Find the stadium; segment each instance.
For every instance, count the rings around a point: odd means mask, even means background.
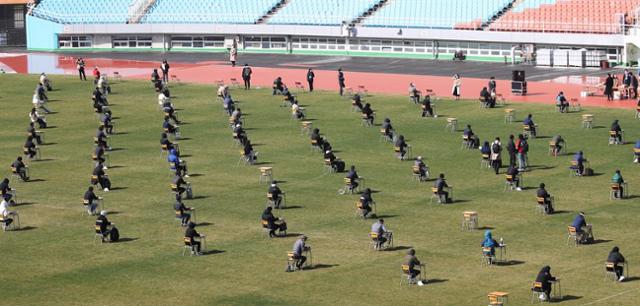
[[[2,305],[516,305],[555,303],[566,305],[639,305],[640,293],[636,264],[640,251],[635,231],[639,212],[640,104],[638,97],[640,45],[640,0],[108,0],[0,0],[0,227],[0,249],[4,250]]]

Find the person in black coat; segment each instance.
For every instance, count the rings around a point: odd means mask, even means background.
[[[407,151],[408,144],[407,144],[403,135],[399,135],[394,144],[394,149],[400,160],[404,160],[406,155]]]
[[[491,94],[486,87],[483,87],[480,93],[480,97],[485,106],[492,108],[495,107],[495,99],[492,98]]]
[[[353,187],[354,191],[359,185],[358,181],[359,177],[355,168],[356,167],[352,165],[346,177],[348,180],[349,178],[350,183],[349,184]]]
[[[616,119],[612,124],[610,130],[612,133],[613,131],[615,135],[613,136],[617,141],[618,143],[622,143],[622,130],[619,123],[619,120]]]
[[[363,108],[362,111],[362,118],[368,121],[370,125],[374,126],[374,112],[371,108],[371,107],[370,103],[366,103]]]
[[[422,103],[422,117],[424,117],[429,116],[434,117],[434,112],[431,104],[431,100],[430,95],[426,95],[423,100]]]
[[[541,283],[542,287],[541,289],[543,294],[545,295],[540,295],[540,299],[545,300],[550,299],[550,297],[552,286],[552,282],[556,280],[557,279],[553,276],[552,276],[550,272],[551,268],[548,266],[544,266],[540,271],[537,276],[535,281]]]
[[[520,180],[519,173],[520,173],[515,165],[513,166],[509,166],[508,170],[507,170],[506,174],[512,177],[512,181],[517,191],[522,191],[522,189],[520,186]]]
[[[284,194],[281,190],[277,185],[277,183],[274,179],[271,184],[268,190],[268,194],[272,195],[271,196],[271,200],[273,201],[275,209],[279,209],[283,199],[283,194]]]
[[[315,128],[310,135],[311,143],[313,146],[317,146],[321,148],[323,147],[325,141],[322,136],[321,136],[318,128]]]
[[[28,136],[26,141],[25,142],[23,149],[24,154],[28,156],[31,160],[32,159],[37,156],[36,146],[34,142],[33,141],[33,137],[29,136]]]
[[[114,224],[108,220],[106,216],[107,215],[107,211],[102,210],[97,218],[95,224],[97,230],[102,234],[103,238],[102,238],[104,243],[105,237],[106,237],[110,234],[111,230],[111,229],[108,228]]]
[[[338,74],[339,92],[340,96],[344,95],[343,94],[344,88],[346,87],[344,73],[342,72],[342,68],[339,68],[338,70]]]
[[[166,59],[163,59],[162,64],[161,62],[162,78],[163,81],[168,83],[169,81],[169,72],[170,66]],[[167,97],[169,97],[168,95]]]
[[[309,92],[313,92],[314,88],[314,86],[313,88],[314,82],[315,74],[311,68],[309,68],[306,76],[309,88]]]
[[[632,74],[634,73],[629,72],[629,76],[631,80],[631,88],[633,92],[633,99],[637,99],[638,95],[638,85],[639,87],[638,79],[637,77]],[[631,94],[632,93],[628,94],[631,95]]]
[[[105,173],[103,164],[99,162],[98,163],[94,169],[92,174],[93,174],[91,182],[92,185],[95,185],[99,183],[101,187],[105,192],[109,191],[111,187],[111,183],[109,179],[107,174]]]
[[[360,205],[363,212],[363,218],[367,218],[370,212],[371,214],[372,209],[371,205],[375,203],[374,202],[371,195],[371,190],[368,188],[366,188],[359,198]],[[371,217],[374,218],[376,217],[374,213]]]
[[[13,196],[11,192],[13,190],[9,185],[9,180],[8,178],[4,178],[0,184],[0,192],[2,196],[3,199],[7,201],[10,201]]]
[[[437,190],[437,194],[442,198],[444,199],[444,202],[449,203],[451,202],[451,199],[449,198],[448,185],[446,182],[444,174],[441,173],[435,183],[434,186]]]
[[[509,137],[509,140],[507,144],[507,149],[509,156],[510,159],[509,164],[511,166],[515,166],[516,164],[516,156],[517,152],[514,139],[515,138],[513,134],[512,133]]]
[[[625,278],[624,273],[624,268],[621,264],[625,263],[625,259],[623,255],[620,253],[619,249],[616,245],[611,251],[608,256],[607,261],[609,263],[613,263],[615,272],[618,279],[618,281],[622,282]]]
[[[284,220],[280,218],[275,217],[272,212],[273,207],[268,207],[262,212],[261,220],[266,222],[266,225],[262,225],[269,230],[269,237],[271,238],[281,236],[283,232],[286,232],[287,226]],[[276,230],[279,232],[276,236]]]
[[[251,86],[251,79],[252,71],[251,66],[250,68],[248,64],[245,64],[242,70],[242,78],[244,82],[245,91],[246,90],[250,90]]]
[[[196,224],[192,222],[188,222],[188,227],[185,232],[185,238],[189,238],[191,245],[195,247],[195,255],[202,255],[201,250],[201,242],[195,239],[200,238],[205,236],[200,234],[199,234],[195,228]]]
[[[27,174],[27,166],[25,165],[21,156],[18,156],[16,160],[10,165],[13,169],[20,177],[25,182],[29,180],[29,178]]]
[[[181,219],[181,226],[185,227],[186,226],[187,226],[190,220],[191,216],[191,214],[187,213],[187,211],[191,211],[194,209],[191,207],[186,207],[182,201],[182,197],[178,194],[177,196],[176,194],[176,202],[174,205],[174,209],[176,213],[176,217]]]
[[[94,215],[98,204],[96,201],[100,199],[95,193],[94,190],[93,186],[90,186],[86,192],[84,194],[83,199],[85,203],[87,210],[87,211],[90,215]]]
[[[537,197],[542,198],[543,198],[543,202],[545,206],[545,212],[548,214],[552,214],[554,213],[554,209],[552,205],[551,199],[551,195],[546,191],[545,187],[546,187],[544,183],[540,183],[539,188],[537,191]]]
[[[604,84],[605,88],[604,91],[604,95],[606,95],[608,101],[612,101],[613,99],[613,92],[614,80],[611,74],[609,73],[608,73]]]
[[[283,84],[282,79],[281,77],[278,77],[274,80],[273,85],[273,90],[272,95],[281,94],[283,93],[284,88]]]

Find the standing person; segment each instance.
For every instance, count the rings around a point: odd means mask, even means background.
[[[498,138],[497,136],[491,147],[491,153],[490,157],[491,165],[494,170],[496,175],[500,174],[499,173],[499,170],[502,165],[502,156],[501,158],[502,147],[499,136]]]
[[[632,72],[629,72],[629,77],[631,80],[631,88],[633,91],[633,95],[634,93],[633,99],[637,99],[638,95],[638,87],[639,85],[638,80],[636,76],[634,76]],[[629,98],[631,98],[631,93],[629,93]]]
[[[454,74],[453,79],[452,94],[454,97],[456,101],[460,99],[461,92],[461,88],[462,82],[460,78],[459,74]]]
[[[313,86],[315,75],[312,69],[310,68],[309,68],[306,76],[309,88],[309,92],[313,92],[314,88]]]
[[[163,59],[161,66],[162,74],[163,72],[162,78],[165,83],[168,83],[169,81],[169,72],[170,66],[167,61],[166,59]]]
[[[609,74],[608,72],[604,85],[605,86],[604,93],[607,97],[608,102],[613,100],[613,92],[614,80],[610,72]]]
[[[341,68],[339,68],[338,71],[339,92],[340,96],[344,95],[343,94],[343,91],[346,86],[345,85],[345,78]]]
[[[229,55],[230,57],[230,61],[232,65],[232,67],[235,67],[235,65],[237,58],[237,43],[235,39],[234,38],[230,51]]]
[[[491,95],[491,97],[495,99],[497,94],[496,87],[497,89],[497,84],[494,76],[491,76],[489,81],[488,84],[488,89]]]
[[[98,84],[97,83],[101,75],[101,73],[98,67],[96,66],[92,72],[92,74],[94,77],[94,84]]]
[[[518,140],[516,141],[515,146],[517,152],[518,164],[518,172],[522,172],[526,171],[528,159],[527,157],[528,149],[529,151],[528,143],[522,134],[518,134]]]
[[[82,57],[78,57],[76,61],[76,64],[78,71],[80,79],[86,81],[85,67],[85,63]]]
[[[245,90],[250,90],[251,84],[251,78],[252,70],[250,66],[249,68],[249,65],[245,63],[242,72],[242,78],[244,82]]]
[[[509,137],[509,141],[507,145],[507,150],[509,154],[510,161],[509,162],[509,166],[514,166],[516,163],[516,153],[517,153],[515,144],[514,140],[514,136],[512,133]]]

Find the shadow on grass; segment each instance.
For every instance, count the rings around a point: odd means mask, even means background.
[[[293,205],[291,206],[286,206],[279,209],[285,210],[294,209],[301,209],[305,207],[297,205]]]
[[[552,166],[538,165],[531,165],[533,166],[528,166],[529,169],[534,170],[548,170],[556,168],[556,166]]]
[[[127,135],[131,133],[128,132],[118,132],[114,133],[114,135]]]
[[[31,179],[28,181],[26,182],[47,182],[45,181],[47,180],[43,179],[37,178],[39,179]]]
[[[525,263],[527,262],[516,260],[509,260],[507,261],[496,261],[494,264],[497,266],[509,266],[520,265]]]
[[[537,136],[533,139],[549,139],[553,137],[550,136]]]
[[[594,177],[601,176],[605,173],[593,173],[593,174],[589,176],[585,176],[588,177]]]
[[[221,250],[209,250],[202,252],[202,255],[212,255],[224,253],[227,251]]]
[[[127,187],[114,187],[109,190],[113,191],[118,190],[124,190],[129,188]]]
[[[37,160],[33,160],[33,162],[44,162],[51,161],[55,161],[55,159],[49,158],[44,158]]]
[[[213,223],[207,222],[199,222],[201,223],[197,223],[196,222],[197,226],[203,227],[206,226],[213,225]]]
[[[190,177],[197,177],[204,176],[204,174],[196,173],[194,174],[189,174]]]
[[[383,215],[377,215],[377,218],[382,218],[387,219],[396,217],[399,215],[387,215],[381,214]]]
[[[26,226],[24,227],[20,227],[22,228],[15,230],[18,231],[27,231],[37,229],[37,227],[30,226]]]
[[[640,198],[640,195],[631,195],[629,196],[628,196],[622,200],[633,199]]]
[[[315,265],[314,265],[304,269],[305,270],[313,270],[322,269],[331,268],[339,266],[338,264],[317,264]]]
[[[455,204],[464,203],[471,202],[471,200],[457,199],[455,200],[453,200],[452,203],[447,203],[444,205],[451,204]]]
[[[131,242],[137,240],[139,240],[139,238],[124,237],[126,238],[121,238],[115,243],[122,243]]]
[[[115,215],[120,214],[123,212],[117,211],[107,211],[108,213],[108,215]]]
[[[48,126],[44,129],[53,129],[57,128],[57,126]]]
[[[192,139],[188,137],[181,137],[176,140],[183,141],[187,141]]]
[[[625,278],[624,282],[631,282],[635,281],[640,280],[640,277],[636,276],[632,276],[634,277]]]
[[[109,150],[110,152],[121,151],[127,150],[127,148],[111,148],[113,149]]]
[[[281,238],[285,238],[298,237],[302,235],[301,233],[288,233],[285,235],[277,236]]]
[[[181,154],[180,157],[183,158],[187,158],[193,156],[190,154]]]
[[[562,302],[566,301],[577,300],[582,298],[582,296],[567,295],[563,295],[562,298],[554,297],[551,300],[551,302]]]
[[[259,162],[252,164],[255,165],[268,165],[273,163],[269,161],[262,161],[264,162]]]
[[[592,245],[611,242],[614,240],[598,239],[593,240],[592,242],[588,243],[588,245]]]
[[[555,210],[553,214],[565,214],[572,213],[572,211],[562,210]]]
[[[387,252],[396,251],[407,250],[413,248],[410,246],[392,246],[394,247],[387,248],[382,251],[389,251]]]
[[[209,198],[209,196],[205,196],[200,195],[196,196],[195,195],[192,199],[188,199],[186,200],[191,200],[204,199]]]
[[[477,230],[492,230],[496,228],[489,226],[481,226],[483,227],[478,227]]]
[[[21,206],[34,205],[38,203],[33,202],[24,202],[22,203],[18,203],[14,206]]]
[[[109,169],[124,168],[127,166],[117,165],[112,165],[108,167]]]
[[[447,282],[450,280],[446,279],[427,279],[426,285],[441,283]]]
[[[41,146],[49,146],[56,145],[59,143],[53,142],[48,142],[46,143],[42,143]]]

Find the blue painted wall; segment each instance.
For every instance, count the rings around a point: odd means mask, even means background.
[[[49,50],[58,49],[58,34],[63,31],[63,25],[36,17],[27,15],[26,17],[27,35],[27,49],[32,50]]]

